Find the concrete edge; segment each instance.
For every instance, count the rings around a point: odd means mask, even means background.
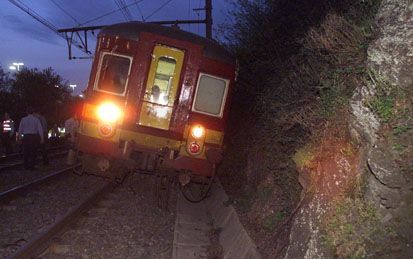
[[[228,202],[228,197],[225,192],[220,183],[218,181],[213,184],[209,197],[204,201],[214,223],[214,227],[221,229],[220,238],[220,242],[223,247],[223,259],[239,259],[243,258],[254,259],[260,259],[261,257],[255,244],[246,231],[240,221],[236,211],[232,205],[225,206],[225,202]]]

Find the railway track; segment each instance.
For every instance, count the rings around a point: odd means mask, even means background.
[[[21,158],[23,157],[23,153],[11,153],[13,154],[5,155],[0,156],[0,163],[5,162],[12,160]],[[62,146],[58,146],[47,148],[48,152],[61,150],[66,149],[66,146],[60,145]]]
[[[20,185],[14,187],[2,192],[0,192],[0,202],[5,202],[23,194],[30,190],[32,188],[39,185],[44,184],[59,177],[63,175],[71,172],[71,170],[76,166],[72,166],[59,170],[55,171],[47,175],[42,177]]]
[[[14,226],[10,226],[10,231],[17,233],[10,239],[8,233],[3,234],[5,242],[0,238],[0,247],[9,247],[8,251],[3,252],[4,258],[97,258],[151,258],[170,259],[172,252],[173,230],[175,215],[174,211],[163,211],[156,206],[156,201],[153,195],[155,190],[153,186],[155,179],[150,176],[137,176],[129,178],[121,185],[115,182],[100,181],[85,195],[61,214],[57,214],[45,227],[37,226],[28,233],[26,229],[14,230]],[[34,216],[45,214],[49,206],[37,211],[32,211],[31,207],[36,206],[40,190],[44,192],[48,185],[39,189],[30,191],[22,201],[12,201],[9,206],[23,204],[25,211],[32,212]],[[23,218],[17,216],[18,207],[15,213],[2,213],[8,215],[7,222],[15,217],[17,222],[22,222]],[[77,187],[67,184],[68,191]],[[53,185],[65,182],[67,180],[58,180]],[[31,205],[23,200],[31,199]],[[60,192],[56,197],[64,198]],[[176,199],[172,199],[171,204],[175,204]],[[77,180],[85,178],[75,176]],[[37,220],[30,220],[37,224]],[[32,226],[31,222],[25,224]]]
[[[5,157],[4,155],[0,161],[0,172],[3,171],[24,165],[24,162],[20,159],[22,158],[22,154],[15,154]],[[54,151],[58,150],[57,151],[56,153],[49,153],[48,156],[49,159],[59,158],[63,157],[68,154],[66,153],[69,152],[65,150],[61,151],[63,149],[61,148],[57,149],[53,149],[49,150],[49,152],[53,150]]]
[[[153,195],[153,185],[156,181],[150,176],[143,175],[139,176],[134,175],[128,178],[126,182],[121,185],[111,182],[104,181],[92,188],[90,184],[86,185],[91,190],[86,194],[79,196],[78,200],[61,213],[52,216],[53,220],[44,227],[38,226],[28,234],[19,234],[11,239],[7,237],[7,232],[3,234],[9,241],[0,246],[14,246],[13,253],[3,253],[4,258],[104,258],[172,258],[205,258],[210,255],[210,251],[215,251],[230,258],[260,258],[250,240],[237,219],[234,209],[226,206],[224,202],[228,199],[214,184],[211,196],[201,203],[190,203],[183,198],[175,187],[169,203],[174,204],[178,200],[177,209],[169,212],[160,210],[156,205],[156,201]],[[47,186],[61,185],[66,183],[67,192],[74,192],[81,178],[75,176],[76,182],[69,183],[65,178],[48,183],[41,188],[33,187],[29,184],[11,189],[0,194],[0,201],[9,197],[12,201],[9,206],[27,206],[24,211],[34,214],[28,217],[44,214],[51,207],[47,206],[42,210],[33,211],[33,206],[37,206],[40,189],[43,199],[53,205],[58,203],[50,201],[47,197],[54,192],[46,191]],[[64,174],[72,168],[68,167],[33,182],[35,186]],[[18,221],[25,220],[17,213],[7,214],[2,213],[8,217],[7,223],[15,216]],[[54,196],[64,200],[67,195],[63,192]],[[19,194],[24,193],[24,197],[15,197],[13,193]],[[27,199],[31,200],[31,205],[25,205]],[[9,227],[15,233],[14,225]],[[21,229],[16,232],[20,233],[27,230]],[[219,240],[224,239],[221,247]],[[24,202],[12,202],[20,199]],[[86,192],[77,190],[79,194]],[[209,236],[215,232],[217,236]],[[54,189],[61,190],[62,186]],[[26,224],[32,226],[31,222]],[[37,224],[37,220],[32,221]]]
[[[103,196],[109,192],[114,189],[115,185],[113,182],[109,182],[101,188],[96,191],[86,199],[82,203],[75,207],[71,209],[64,215],[59,218],[55,223],[50,226],[44,231],[36,236],[30,241],[25,245],[19,249],[16,253],[9,257],[14,259],[21,258],[33,258],[38,256],[44,252],[52,242],[54,237],[61,235],[70,228],[70,227],[77,219],[81,218],[83,214],[95,205]]]

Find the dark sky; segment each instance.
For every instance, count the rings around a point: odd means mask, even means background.
[[[71,84],[78,84],[75,93],[79,93],[86,87],[89,75],[92,60],[68,60],[67,48],[65,40],[18,8],[7,0],[0,0],[0,64],[6,72],[13,62],[23,62],[28,69],[36,67],[40,69],[51,67]],[[77,26],[79,21],[81,24],[119,8],[114,0],[14,0],[25,5],[58,28],[68,28]],[[142,14],[146,21],[186,19],[198,19],[198,14],[191,9],[205,6],[203,0],[123,0],[127,4],[133,4],[128,8],[134,20],[142,20]],[[225,20],[225,15],[230,5],[227,0],[212,0],[213,8],[214,29]],[[119,11],[100,19],[83,25],[85,26],[111,24],[125,21],[123,14]],[[204,35],[204,25],[191,24],[193,25],[181,25],[181,29]],[[83,55],[75,48],[75,57]],[[204,12],[199,12],[199,18],[204,19]],[[165,3],[166,5],[157,12],[154,12]],[[90,44],[94,49],[95,41]]]

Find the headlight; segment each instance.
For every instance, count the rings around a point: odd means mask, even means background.
[[[199,139],[204,136],[205,132],[204,126],[203,128],[201,125],[197,125],[193,127],[192,127],[191,131],[191,135],[196,139]]]
[[[119,107],[112,103],[104,103],[99,106],[97,111],[97,115],[100,121],[108,123],[113,123],[120,119],[122,113]]]

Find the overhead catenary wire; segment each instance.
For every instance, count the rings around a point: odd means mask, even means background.
[[[124,6],[124,2],[123,4],[120,0],[114,0],[114,1],[118,7],[122,14],[125,20],[126,21],[128,22],[129,21],[133,19],[130,17],[130,13],[127,12]],[[128,15],[129,13],[129,17]]]
[[[146,17],[145,16],[145,20],[146,20],[151,17],[159,11],[169,3],[173,0],[169,0],[167,1],[154,11],[149,15]]]
[[[89,20],[83,23],[78,26],[79,27],[84,25],[101,19],[105,17],[115,13],[121,10],[123,8],[119,8],[119,9],[114,10],[99,16]],[[142,2],[144,0],[135,0],[134,2],[127,5],[124,7],[129,7],[135,4]]]
[[[40,15],[23,2],[19,0],[7,0],[11,3],[20,9],[39,22],[51,30],[56,34],[66,40],[65,34],[58,32],[58,28],[49,21]],[[83,51],[84,49],[76,40],[72,40],[75,46]]]
[[[60,36],[62,36],[61,34],[57,32],[57,30],[58,28],[52,24],[52,23],[41,16],[40,15],[25,4],[19,0],[8,0],[9,2],[13,4],[26,13],[32,17],[54,32]]]
[[[126,8],[126,4],[124,0],[118,0],[121,5],[122,6],[125,13],[129,20],[129,21],[133,20],[133,18],[128,8],[127,6]]]
[[[138,11],[141,16],[142,21],[145,22],[145,19],[142,11],[138,4],[139,3],[135,3],[136,7]]]
[[[79,21],[67,11],[60,5],[58,3],[57,4],[55,0],[49,0],[63,12],[68,16],[74,21],[78,24],[77,25],[81,24],[81,22]]]

